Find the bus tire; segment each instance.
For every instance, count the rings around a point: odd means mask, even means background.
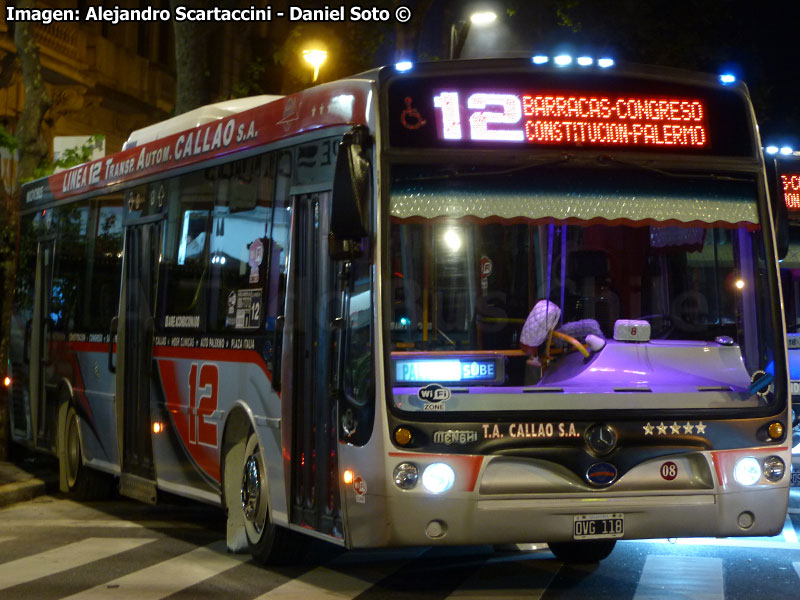
[[[566,563],[594,563],[609,557],[615,546],[617,540],[587,540],[585,541],[563,542],[548,542],[548,546],[551,552],[560,560]]]
[[[102,500],[110,498],[113,489],[113,479],[108,475],[87,467],[83,464],[83,460],[79,429],[79,422],[77,413],[72,405],[68,404],[62,433],[63,437],[63,450],[59,456],[59,468],[61,472],[60,478],[66,482],[66,492],[76,500]]]
[[[251,428],[248,436],[238,481],[240,481],[240,498],[227,498],[228,510],[238,510],[242,512],[247,543],[253,559],[260,564],[291,564],[299,561],[304,554],[306,538],[271,521],[269,512],[269,498],[266,466],[257,435]]]

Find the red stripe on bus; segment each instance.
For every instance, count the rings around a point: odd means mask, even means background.
[[[270,382],[272,381],[271,371],[267,368],[260,354],[253,350],[198,348],[191,348],[164,346],[154,346],[152,355],[156,358],[198,359],[212,361],[251,363],[257,365],[264,373]],[[54,346],[63,345],[76,352],[108,352],[108,342],[63,342],[53,342]],[[116,353],[118,345],[114,344],[112,352]]]
[[[484,456],[480,455],[459,455],[437,454],[407,453],[390,452],[389,457],[394,458],[398,458],[411,461],[411,460],[423,458],[432,458],[439,462],[445,462],[457,467],[458,471],[464,474],[466,478],[462,491],[466,491],[470,492],[474,491],[478,476],[483,462]]]
[[[272,375],[264,363],[263,359],[259,353],[253,350],[225,349],[199,348],[191,348],[160,346],[153,347],[153,354],[154,358],[168,358],[222,362],[251,363],[259,367],[263,372],[271,383],[272,379]]]
[[[159,139],[148,142],[103,158],[54,174],[48,178],[49,191],[56,200],[181,167],[205,161],[241,150],[261,146],[311,130],[342,125],[367,124],[371,83],[363,80],[346,80],[321,85],[275,101]]]

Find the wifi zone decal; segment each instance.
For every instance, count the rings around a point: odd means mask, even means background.
[[[440,403],[448,400],[451,396],[451,392],[449,389],[434,383],[421,388],[418,392],[418,398],[426,403],[423,410],[430,411],[445,411],[445,405]]]

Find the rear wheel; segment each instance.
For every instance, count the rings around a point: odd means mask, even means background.
[[[610,555],[616,545],[616,540],[588,540],[586,541],[562,542],[556,542],[548,543],[548,546],[553,554],[560,560],[566,563],[593,563],[604,559]]]
[[[63,450],[59,458],[62,481],[66,481],[67,492],[78,500],[94,500],[109,499],[113,489],[113,480],[110,476],[87,467],[83,463],[79,427],[79,418],[74,408],[70,404],[67,409],[63,430]]]
[[[240,484],[238,498],[231,494],[226,499],[228,511],[237,510],[242,514],[247,543],[251,554],[256,561],[263,564],[284,564],[296,562],[301,558],[305,550],[306,538],[272,522],[269,517],[269,498],[266,466],[257,436],[251,429],[248,436],[238,474],[230,473]]]

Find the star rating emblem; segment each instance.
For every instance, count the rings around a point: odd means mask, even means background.
[[[653,435],[654,427],[649,422],[643,427],[645,434],[646,435]]]
[[[672,435],[673,434],[680,434],[680,425],[676,422],[674,422],[670,427]]]
[[[685,435],[686,434],[691,434],[693,433],[694,427],[690,422],[687,422],[683,427]]]
[[[666,435],[668,426],[664,425],[662,421],[658,426],[656,426],[659,435]]]
[[[704,434],[707,426],[705,425],[701,422],[700,422],[696,425],[697,433],[700,434]]]

